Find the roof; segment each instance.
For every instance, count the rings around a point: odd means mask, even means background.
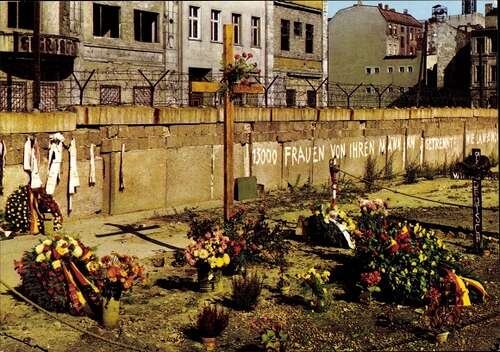
[[[395,23],[404,25],[417,27],[421,28],[422,24],[412,16],[409,14],[400,13],[395,11],[387,10],[379,7],[379,10],[387,22]]]

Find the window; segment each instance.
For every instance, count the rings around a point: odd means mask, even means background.
[[[221,40],[220,36],[221,30],[220,31],[221,26],[220,15],[221,12],[217,10],[212,10],[211,13],[211,41],[218,42],[222,41]]]
[[[388,90],[389,93],[393,93],[394,90],[393,87],[389,87]]]
[[[134,35],[136,41],[147,42],[158,42],[158,13],[136,10],[134,10]]]
[[[479,65],[476,65],[475,70],[476,75],[475,76],[475,82],[478,83],[482,81],[484,82],[483,77],[482,71],[483,67]]]
[[[366,74],[372,74],[372,68],[370,67],[366,67],[365,70]]]
[[[380,71],[379,67],[375,67],[374,69],[374,73],[377,74],[381,73],[380,72]]]
[[[307,93],[307,106],[310,107],[316,107],[316,91],[312,90],[308,90]]]
[[[116,6],[112,6],[93,3],[93,35],[99,37],[120,38],[120,7]]]
[[[372,92],[372,87],[367,87],[366,86],[365,91],[367,94],[371,94]]]
[[[389,73],[393,73],[394,69],[393,66],[388,66],[387,71]]]
[[[491,77],[490,81],[492,82],[496,82],[497,68],[497,66],[496,65],[492,65],[491,68]]]
[[[378,67],[366,67],[365,70],[366,74],[371,75],[380,73],[380,68]]]
[[[189,39],[200,39],[200,7],[190,6],[189,9]]]
[[[400,32],[403,33],[405,32],[405,27],[401,26],[400,28]]]
[[[297,36],[301,37],[302,35],[302,22],[294,22],[294,35]]]
[[[260,47],[261,42],[260,33],[260,18],[258,17],[252,17],[251,20],[251,45],[255,47]]]
[[[121,88],[120,86],[112,85],[101,85],[100,88],[100,104],[103,105],[119,105],[121,102]]]
[[[241,45],[241,15],[239,14],[232,14],[232,21],[234,28],[234,44],[239,45]]]
[[[410,30],[409,39],[412,40],[414,39],[414,32],[413,28],[410,28]]]
[[[305,45],[305,49],[306,53],[313,53],[313,48],[314,30],[314,26],[309,24],[306,24],[306,28],[305,33],[306,31]]]
[[[152,89],[148,86],[134,86],[133,89],[133,101],[135,105],[150,105],[151,103],[151,95]]]
[[[403,51],[405,47],[405,37],[401,36],[400,39],[400,47]]]
[[[413,66],[408,66],[407,68],[407,72],[412,73],[413,71]]]
[[[294,89],[286,89],[286,106],[288,107],[292,107],[296,105],[296,90]]]
[[[7,18],[8,27],[10,28],[29,29],[34,30],[34,1],[9,1],[7,4],[8,9]]]
[[[290,21],[282,19],[281,20],[281,50],[285,51],[289,51],[290,49]]]
[[[404,66],[400,66],[399,68],[399,72],[402,73],[406,72],[405,71],[405,70]]]

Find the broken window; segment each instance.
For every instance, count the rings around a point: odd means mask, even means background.
[[[200,13],[200,7],[190,6],[189,9],[189,39],[200,39],[199,17]]]
[[[281,19],[281,50],[285,51],[289,51],[290,49],[290,21],[288,20]]]
[[[112,6],[93,3],[93,35],[95,36],[102,37],[119,38],[120,34],[119,32],[120,24],[120,7],[116,6]]]
[[[29,29],[34,30],[34,1],[9,1],[7,4],[8,9],[7,12],[7,26],[10,28]]]
[[[217,10],[211,10],[211,41],[218,42],[220,42],[220,31],[221,33],[220,26],[221,28],[220,14],[221,12]]]
[[[316,107],[316,91],[312,90],[308,90],[307,93],[307,106],[310,107]]]
[[[251,42],[253,47],[260,47],[261,43],[260,36],[260,18],[258,17],[252,17],[251,20]]]
[[[151,12],[138,10],[134,10],[134,35],[136,41],[147,42],[158,42],[158,13]]]
[[[286,89],[286,106],[288,107],[292,107],[296,106],[296,90],[294,89]]]
[[[241,15],[239,14],[232,14],[232,21],[234,29],[234,44],[239,45],[241,45]]]
[[[294,22],[294,35],[296,36],[300,36],[298,37],[302,36],[302,23],[300,22]]]
[[[305,43],[305,49],[306,53],[313,53],[313,48],[314,30],[314,26],[310,24],[306,24],[306,28],[305,30],[306,34]]]

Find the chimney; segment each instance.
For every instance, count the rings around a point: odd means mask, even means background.
[[[404,9],[403,12],[404,14],[408,14],[408,9]]]
[[[389,5],[385,4],[384,8],[385,10],[389,10]]]

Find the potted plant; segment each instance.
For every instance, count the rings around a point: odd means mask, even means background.
[[[310,301],[311,305],[315,311],[320,312],[324,311],[327,309],[330,302],[330,295],[328,289],[326,288],[326,284],[329,280],[330,272],[325,270],[321,273],[317,272],[315,268],[311,268],[306,272],[297,274],[297,278],[299,279],[301,285],[305,291],[309,293],[313,297]]]
[[[204,236],[199,237],[195,240],[186,248],[185,253],[186,261],[192,266],[197,268],[199,289],[202,292],[206,292],[214,288],[214,282],[216,271],[220,270],[229,264],[231,262],[228,252],[229,238],[223,234],[223,232],[219,229],[214,230],[216,231],[208,230]]]
[[[222,86],[219,94],[223,94],[227,91],[229,91],[230,96],[233,97],[233,85],[240,84],[251,85],[250,78],[252,76],[258,75],[260,71],[257,67],[257,63],[252,63],[248,61],[254,56],[250,53],[243,52],[240,56],[239,54],[234,55],[234,65],[230,64],[223,68],[223,75]]]
[[[361,300],[367,301],[365,303],[370,303],[372,299],[372,295],[375,293],[379,293],[382,291],[378,285],[381,280],[381,276],[379,271],[372,271],[370,272],[365,272],[361,274],[359,287],[363,290],[360,296]]]
[[[289,294],[291,285],[290,278],[288,274],[286,273],[286,269],[284,265],[280,266],[279,278],[277,286],[283,296]]]
[[[267,351],[278,352],[284,352],[286,348],[286,343],[288,336],[285,332],[284,329],[283,323],[274,320],[267,317],[260,317],[252,322],[252,326],[256,329],[259,335],[259,342],[263,348]]]
[[[118,326],[119,322],[120,299],[123,292],[130,290],[135,283],[144,280],[144,270],[143,266],[139,265],[137,261],[137,257],[133,257],[113,252],[109,255],[102,257],[100,262],[101,282],[101,293],[103,298],[102,309],[102,323],[107,328],[114,328]]]
[[[259,297],[262,289],[262,278],[256,273],[252,273],[254,274],[249,274],[243,277],[235,277],[232,282],[232,297],[235,307],[242,310],[249,311],[255,308],[258,302]]]
[[[197,326],[198,332],[201,338],[203,343],[208,351],[213,351],[216,347],[216,339],[224,330],[228,326],[229,317],[228,313],[221,307],[216,305],[206,305],[199,314],[197,321]]]

